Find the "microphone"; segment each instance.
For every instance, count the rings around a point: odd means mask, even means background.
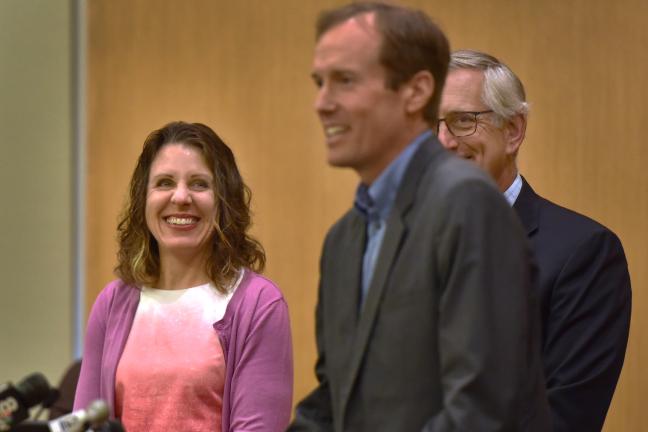
[[[9,431],[14,426],[26,419],[29,415],[29,409],[47,399],[50,394],[50,387],[46,378],[40,373],[34,373],[21,380],[15,387],[9,383],[0,386],[0,432]]]
[[[61,395],[60,391],[57,388],[51,387],[48,396],[41,402],[40,406],[36,411],[31,417],[32,420],[38,420],[44,410],[50,408],[57,402]]]
[[[92,429],[91,430],[95,432],[126,432],[123,426],[120,421],[114,420],[109,420],[106,422],[98,428]]]
[[[37,421],[29,422],[25,422],[10,430],[13,432],[83,432],[88,429],[97,430],[103,432],[118,432],[124,429],[113,429],[115,422],[109,422],[105,425],[109,415],[108,406],[103,400],[95,400],[89,404],[86,409],[79,410],[47,422]],[[122,427],[119,423],[117,426]]]
[[[51,432],[84,432],[88,427],[93,428],[97,428],[108,419],[109,413],[107,404],[101,400],[95,400],[88,405],[85,410],[79,410],[63,416],[49,422],[48,424]]]

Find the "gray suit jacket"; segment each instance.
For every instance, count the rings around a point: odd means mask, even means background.
[[[499,192],[480,170],[443,150],[435,137],[423,144],[408,167],[393,208],[363,310],[359,312],[358,298],[365,233],[364,218],[353,208],[335,224],[327,235],[321,260],[321,275],[316,320],[318,358],[316,372],[320,385],[298,405],[291,431],[480,431],[550,431],[548,411],[539,357],[539,322],[536,302],[531,297],[532,268],[524,233],[516,217]]]

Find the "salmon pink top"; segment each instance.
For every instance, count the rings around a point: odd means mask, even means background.
[[[222,403],[225,375],[225,366],[222,347],[211,325],[222,318],[235,287],[227,294],[221,294],[211,283],[200,286],[178,290],[142,289],[139,303],[128,339],[117,368],[116,376],[115,411],[127,430],[155,432],[165,432],[169,430],[205,431],[221,431]]]

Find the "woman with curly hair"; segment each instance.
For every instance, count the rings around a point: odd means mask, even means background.
[[[250,224],[250,194],[239,173],[231,150],[209,127],[198,123],[173,122],[151,133],[146,140],[131,180],[129,200],[118,226],[119,248],[116,273],[119,278],[106,286],[96,300],[89,317],[81,372],[75,400],[75,409],[83,408],[94,399],[103,399],[109,404],[112,416],[120,419],[128,431],[215,431],[230,432],[246,430],[283,431],[289,422],[292,398],[292,350],[287,306],[278,288],[269,280],[259,275],[265,265],[265,255],[260,244],[247,234]]]

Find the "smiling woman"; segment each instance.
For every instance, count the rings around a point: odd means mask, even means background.
[[[209,240],[214,231],[214,223],[217,219],[217,208],[214,198],[213,177],[200,151],[194,147],[183,144],[168,144],[160,150],[151,167],[147,188],[146,209],[145,213],[147,225],[158,246],[161,268],[165,270],[160,276],[157,287],[171,289],[175,286],[192,286],[201,282],[203,270],[209,254]],[[173,270],[175,260],[182,260],[194,263],[192,272],[184,272],[179,274]],[[187,281],[174,281],[173,277],[180,277]],[[187,278],[196,279],[195,281],[186,280]]]
[[[119,263],[115,271],[120,278],[106,286],[93,306],[89,320],[80,379],[74,407],[83,407],[99,397],[110,403],[112,415],[122,420],[127,430],[165,431],[170,430],[235,431],[242,425],[265,431],[283,431],[289,421],[292,395],[292,351],[287,306],[279,289],[270,281],[257,274],[264,268],[265,256],[261,245],[247,234],[250,224],[250,192],[241,177],[231,150],[208,126],[175,121],[149,134],[131,180],[129,200],[119,224]]]

